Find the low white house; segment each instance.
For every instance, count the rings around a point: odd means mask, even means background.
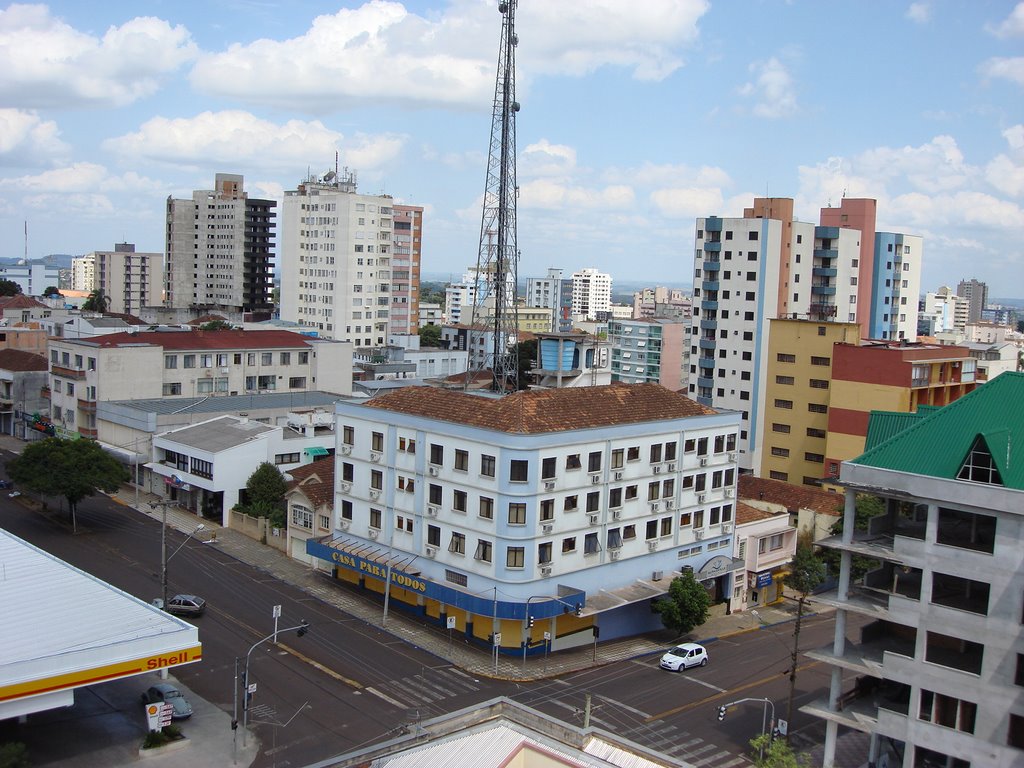
[[[289,414],[288,426],[275,426],[250,420],[246,417],[226,415],[156,435],[153,440],[153,460],[147,466],[155,476],[162,478],[167,499],[178,503],[203,517],[215,519],[225,526],[230,525],[230,510],[237,504],[249,478],[262,462],[270,462],[283,472],[312,462],[316,457],[334,454],[334,432],[330,414],[323,420],[314,412]]]
[[[759,509],[741,501],[737,504],[734,557],[746,562],[743,581],[736,579],[731,607],[733,611],[743,610],[769,604],[783,597],[781,577],[786,573],[786,567],[795,553],[797,542],[797,529],[790,525],[788,512]]]

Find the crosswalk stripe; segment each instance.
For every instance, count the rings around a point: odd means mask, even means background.
[[[377,690],[373,687],[366,687],[364,690],[399,708],[404,709],[410,708],[407,705],[394,699],[380,691]]]
[[[693,761],[694,767],[707,765],[711,763],[730,756],[732,754],[727,751],[721,751],[713,755]]]

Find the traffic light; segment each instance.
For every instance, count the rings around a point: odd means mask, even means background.
[[[577,603],[575,607],[575,615],[578,617],[582,616],[583,604],[581,603]]]
[[[717,718],[720,722],[724,720],[726,715],[726,706],[721,706],[718,709],[718,713]]]
[[[309,629],[309,624],[305,619],[301,620],[301,625],[297,632],[297,637],[302,637]]]
[[[527,621],[527,626],[528,628],[532,628],[534,626],[535,620],[533,615],[529,615]]]

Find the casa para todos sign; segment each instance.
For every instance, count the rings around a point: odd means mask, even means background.
[[[355,570],[380,579],[386,579],[388,575],[388,567],[368,561],[360,557],[337,551],[333,551],[331,558],[332,562],[350,569]],[[392,568],[390,577],[391,583],[409,590],[427,594],[427,582],[411,576],[397,569]]]

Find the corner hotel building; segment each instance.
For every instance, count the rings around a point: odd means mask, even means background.
[[[428,387],[407,387],[364,402],[338,402],[332,532],[307,541],[307,553],[339,579],[380,594],[390,585],[389,605],[444,624],[454,616],[456,631],[485,646],[500,632],[502,650],[542,650],[549,631],[552,651],[659,628],[661,618],[651,610],[651,600],[665,593],[672,577],[689,567],[721,604],[733,597],[733,572],[744,568],[731,557],[737,473],[736,446],[740,414],[715,410],[655,384],[605,386],[525,391],[498,398]]]

